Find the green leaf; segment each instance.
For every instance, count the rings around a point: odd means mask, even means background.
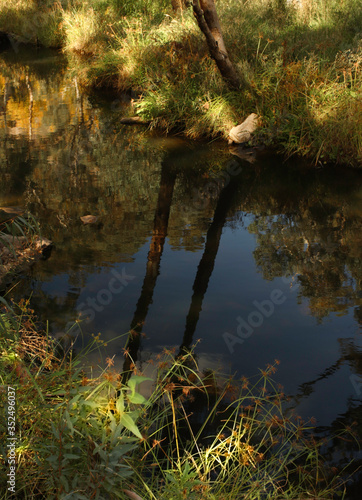
[[[116,402],[116,407],[117,411],[121,416],[124,412],[124,398],[122,393],[121,393],[118,398]]]
[[[61,389],[59,390],[58,390],[54,392],[53,391],[53,396],[58,395],[66,395],[66,391],[62,389]]]
[[[99,406],[99,404],[93,401],[89,401],[83,400],[85,401],[81,401],[79,404],[84,406],[88,406],[92,408],[92,409],[100,407]]]
[[[131,418],[129,414],[123,414],[120,419],[120,421],[124,427],[125,427],[135,435],[141,439],[142,439],[142,436],[140,432],[132,418]]]
[[[69,492],[69,484],[65,476],[63,475],[61,475],[59,479],[60,479],[60,481],[64,487],[65,488],[65,492]]]
[[[70,418],[69,412],[66,410],[64,413],[65,418],[69,429],[72,436],[73,436],[74,432],[74,428],[72,422]]]
[[[147,403],[147,399],[139,393],[136,392],[130,395],[129,396],[129,401],[134,404],[143,404]]]
[[[109,427],[112,434],[115,432],[117,425],[116,426],[116,421],[114,415],[110,412],[108,412],[108,416],[110,420]]]
[[[81,396],[82,395],[78,394],[72,398],[69,402],[69,405],[72,406],[72,405],[77,403],[77,402]]]
[[[137,419],[138,419],[141,412],[141,411],[137,409],[132,411],[131,410],[128,414],[132,419],[133,421],[137,421]]]
[[[93,451],[93,455],[98,454],[105,463],[107,460],[107,455],[103,449],[99,445],[95,444],[95,447]]]
[[[51,422],[51,426],[53,434],[58,441],[59,439],[59,429],[52,423]]]
[[[115,430],[112,435],[111,440],[112,438],[112,444],[115,444],[122,431],[124,428],[123,424],[121,423],[119,424],[118,424]]]
[[[54,455],[51,455],[46,458],[46,460],[47,462],[56,464],[57,462],[58,464],[58,456]]]
[[[144,381],[149,380],[153,380],[149,378],[143,376],[133,375],[128,382],[128,386],[131,390],[134,394],[136,385],[139,384]]]

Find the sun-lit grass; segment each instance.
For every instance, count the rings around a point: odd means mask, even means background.
[[[139,94],[135,109],[142,118],[167,131],[179,131],[192,138],[227,136],[230,128],[243,120],[251,112],[260,113],[262,126],[255,140],[275,145],[290,155],[295,153],[308,157],[315,163],[334,161],[358,166],[362,162],[361,139],[361,46],[362,0],[265,0],[216,2],[230,56],[248,86],[238,92],[228,90],[208,52],[204,38],[197,26],[190,7],[177,14],[172,10],[170,2],[163,0],[152,1],[104,0],[45,2],[35,15],[35,2],[0,0],[0,29],[5,29],[26,40],[51,45],[62,45],[69,54],[74,53],[90,56],[80,64],[72,55],[70,62],[83,84],[91,86],[111,85],[121,90],[130,89]]]
[[[91,8],[84,9],[71,11],[63,13],[63,26],[66,36],[66,41],[65,48],[70,51],[74,51],[83,54],[96,54],[105,49],[102,33],[102,28],[105,28],[104,22],[99,13],[96,12]]]
[[[38,3],[34,0],[26,0],[12,1],[0,0],[0,30],[12,35],[15,49],[18,43],[25,43],[40,44],[49,47],[60,47],[63,42],[63,34],[61,25],[62,15],[61,4],[48,1],[42,3],[40,9]]]

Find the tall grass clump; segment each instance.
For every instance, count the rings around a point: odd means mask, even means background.
[[[70,51],[74,51],[83,54],[96,54],[105,50],[105,44],[106,38],[104,30],[105,30],[105,20],[100,13],[91,8],[82,8],[78,10],[75,9],[68,12],[64,12],[63,17],[63,25],[65,33],[65,48]]]
[[[14,214],[10,214],[8,219],[4,219],[0,224],[0,286],[4,286],[4,282],[9,280],[15,273],[23,268],[45,249],[45,247],[50,245],[50,241],[41,239],[41,231],[37,222],[31,214],[20,216],[14,216]]]
[[[114,39],[122,38],[124,35],[124,23],[127,23],[127,19],[140,19],[144,27],[161,22],[165,16],[164,11],[167,4],[166,0],[151,1],[105,0],[92,0],[86,3],[81,2],[78,0],[73,0],[67,9],[62,9],[62,16],[63,20],[62,25],[65,35],[65,49],[83,54],[93,55],[97,54],[103,56],[110,48],[114,46]]]
[[[260,376],[251,381],[244,378],[240,381],[230,379],[219,381],[212,372],[200,373],[194,358],[189,354],[175,358],[168,351],[169,361],[163,361],[154,392],[150,399],[148,438],[144,443],[145,454],[140,458],[151,478],[146,484],[159,492],[157,498],[166,499],[202,498],[209,499],[287,499],[307,498],[310,494],[315,498],[331,498],[342,486],[335,472],[327,467],[319,452],[321,445],[313,435],[313,422],[304,422],[299,418],[286,414],[284,396],[271,377],[276,370],[277,361],[260,372]]]
[[[15,1],[0,0],[0,30],[12,36],[13,43],[15,47],[20,43],[40,44],[47,47],[62,47],[64,38],[61,24],[62,18],[62,12],[61,3],[48,0],[41,2],[34,0],[21,0]]]
[[[2,353],[0,364],[0,376],[3,387],[10,387],[16,392],[16,409],[17,463],[16,486],[17,498],[72,498],[76,499],[103,498],[110,494],[115,498],[124,498],[120,485],[133,473],[125,458],[140,441],[141,435],[135,423],[142,409],[144,398],[134,391],[137,379],[131,378],[126,386],[118,387],[115,375],[108,370],[103,371],[98,377],[88,378],[82,370],[82,356],[74,359],[71,351],[65,352],[46,332],[39,332],[28,302],[24,301],[17,306],[6,305],[0,316],[0,345]],[[1,491],[7,492],[6,441],[3,438],[0,449],[2,466],[0,475]],[[1,425],[1,435],[6,436],[5,419]],[[3,408],[5,403],[6,394],[1,394]],[[118,397],[115,401],[115,392],[119,388]]]
[[[64,498],[80,499],[99,498],[176,499],[284,499],[317,498],[330,499],[342,486],[339,478],[344,474],[326,466],[320,452],[321,443],[313,434],[313,423],[302,421],[285,410],[284,395],[271,379],[277,364],[267,366],[254,381],[225,379],[210,372],[201,373],[191,353],[176,356],[170,351],[165,351],[150,367],[153,374],[154,386],[147,398],[138,391],[138,385],[147,379],[133,367],[131,373],[119,374],[114,367],[114,358],[107,358],[103,368],[92,371],[87,364],[87,357],[92,350],[105,348],[98,336],[81,353],[75,354],[71,345],[67,350],[49,336],[48,331],[40,331],[28,301],[10,305],[1,298],[0,327],[0,380],[5,391],[0,392],[1,403],[6,408],[7,387],[16,393],[16,484],[17,498]],[[7,429],[4,418],[1,423],[1,466],[0,478],[2,498],[7,498]]]

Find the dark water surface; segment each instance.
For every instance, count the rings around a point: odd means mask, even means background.
[[[21,206],[39,218],[44,234],[56,244],[49,260],[38,262],[11,293],[16,297],[32,295],[32,303],[43,321],[48,319],[51,332],[58,336],[79,318],[85,338],[99,331],[107,342],[133,329],[144,334],[131,347],[143,367],[165,347],[189,347],[202,338],[195,351],[201,368],[250,376],[276,359],[281,362],[275,379],[282,384],[302,417],[315,416],[320,426],[336,426],[338,421],[358,420],[361,427],[362,365],[362,269],[362,173],[344,168],[314,169],[305,164],[268,156],[239,158],[224,143],[196,144],[177,138],[160,138],[143,128],[119,125],[119,117],[128,113],[129,99],[85,93],[67,72],[65,61],[53,52],[28,50],[0,55],[1,118],[0,123],[0,206]],[[115,355],[115,365],[122,368],[125,337],[108,345],[108,355]],[[96,214],[99,222],[85,226],[79,217]]]

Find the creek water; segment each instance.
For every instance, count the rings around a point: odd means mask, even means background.
[[[115,367],[123,368],[126,333],[131,329],[139,334],[131,346],[133,355],[142,368],[166,347],[179,349],[197,344],[195,354],[202,370],[213,369],[252,377],[276,359],[281,361],[274,379],[283,385],[299,415],[317,418],[318,425],[330,428],[356,420],[361,427],[362,365],[362,268],[362,171],[333,167],[316,168],[302,162],[261,153],[257,155],[241,153],[222,142],[194,143],[178,137],[162,137],[140,126],[120,125],[120,117],[133,111],[131,97],[83,91],[67,69],[66,61],[55,52],[18,49],[0,54],[1,119],[0,124],[0,207],[20,206],[38,218],[43,235],[55,243],[50,258],[36,263],[26,275],[21,276],[9,294],[15,298],[30,297],[33,308],[54,335],[77,335],[79,327],[68,329],[80,318],[83,342],[99,332],[108,345],[106,354],[114,357]],[[97,222],[84,225],[81,216],[96,215]]]

